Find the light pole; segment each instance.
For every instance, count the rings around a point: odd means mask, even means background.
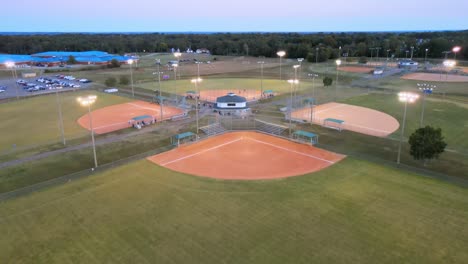
[[[459,46],[455,46],[455,48],[454,46],[452,50],[454,53],[454,59],[456,62],[456,57],[457,53],[461,50],[461,47]]]
[[[174,68],[174,72],[175,88],[174,87],[175,95],[175,103],[177,106],[178,102],[177,85],[177,69],[179,65],[180,64],[173,64],[172,67]]]
[[[414,46],[411,46],[411,59],[410,57],[411,61],[413,58]]]
[[[373,50],[376,48],[369,48],[371,52],[371,59],[370,60],[372,66],[373,64],[373,60],[372,62],[373,58]]]
[[[419,89],[423,94],[422,109],[420,123],[420,128],[423,127],[423,123],[425,106],[425,102],[426,94],[432,94],[434,89],[437,88],[435,85],[431,85],[426,83],[419,84],[419,82],[417,85]]]
[[[416,94],[408,92],[401,92],[398,94],[400,102],[404,102],[404,112],[402,126],[400,138],[397,160],[397,164],[400,164],[400,160],[402,144],[403,139],[404,135],[405,124],[406,120],[407,106],[408,103],[414,103],[417,99],[419,96]]]
[[[13,78],[15,82],[16,90],[16,96],[18,100],[19,98],[19,94],[18,89],[19,91],[17,80],[18,79],[17,75],[16,66],[14,62],[6,62],[5,64],[7,68],[11,69]]]
[[[180,65],[180,58],[182,54],[183,53],[178,52],[174,52],[173,54],[176,58],[177,59],[177,63],[178,64],[174,65],[175,73],[176,83],[175,81],[176,89],[175,87],[176,95],[176,106],[178,101],[177,86],[177,67],[181,66]],[[179,74],[180,76],[181,69],[179,69]]]
[[[376,58],[377,64],[378,66],[379,58],[379,50],[382,48],[379,47],[374,48],[376,49]]]
[[[295,74],[294,75],[294,79],[299,81],[298,77],[297,76],[297,69],[300,68],[300,65],[293,65],[294,70]],[[295,85],[294,90],[294,102],[298,101],[297,100],[297,88]]]
[[[339,67],[341,64],[341,60],[339,59],[337,60],[336,61],[336,75],[335,90],[335,101],[337,101],[338,84],[339,68]]]
[[[405,52],[405,57],[407,60],[408,56],[409,51],[407,49]]]
[[[313,117],[314,119],[313,111],[314,103],[316,102],[315,95],[315,78],[319,76],[316,74],[308,74],[309,77],[312,77],[312,94],[311,111],[311,126],[313,123]]]
[[[198,99],[199,95],[198,84],[199,83],[203,80],[202,79],[198,77],[199,78],[192,79],[191,82],[195,84],[196,92],[196,97],[195,95],[196,103],[195,101],[196,111],[196,133],[198,136],[199,128],[198,111]]]
[[[261,74],[261,91],[260,98],[264,97],[263,96],[263,67],[265,62],[263,61],[259,61],[256,63],[260,64]]]
[[[387,54],[387,62],[389,59],[389,55],[390,49],[388,49],[386,50]]]
[[[318,57],[319,47],[316,47],[316,66],[318,63]]]
[[[95,168],[98,167],[96,152],[95,142],[94,137],[94,132],[92,124],[91,105],[96,101],[97,97],[98,96],[92,95],[88,95],[90,96],[82,97],[78,97],[77,100],[78,101],[80,105],[89,107],[88,108],[88,112],[90,128],[91,132],[92,142],[93,149],[94,159]]]
[[[299,63],[300,68],[299,66],[299,70],[300,70],[297,80],[298,78],[299,83],[298,88],[299,91],[301,87],[300,86],[300,79],[302,75],[302,63],[304,60],[304,58],[299,58],[297,59]]]
[[[425,63],[427,63],[427,59],[428,51],[430,49],[426,48],[425,51]]]
[[[292,134],[291,130],[292,122],[292,114],[293,96],[293,86],[294,84],[298,84],[300,82],[296,79],[291,79],[287,82],[290,83],[290,100],[289,117],[289,136],[290,138]]]
[[[163,120],[163,100],[161,86],[161,82],[160,75],[164,73],[160,71],[160,59],[158,59],[157,58],[156,63],[158,67],[158,71],[156,73],[152,73],[158,75],[158,81],[159,95],[160,113],[160,122],[164,121]]]
[[[280,60],[280,80],[282,80],[282,57],[286,55],[286,52],[284,51],[278,51],[277,54],[279,56]]]
[[[134,90],[133,77],[133,73],[132,66],[134,62],[134,60],[133,59],[129,59],[127,62],[130,66],[130,71],[131,85],[132,93],[132,97],[134,97]]]

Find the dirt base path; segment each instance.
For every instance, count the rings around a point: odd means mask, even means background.
[[[219,179],[244,180],[274,179],[301,175],[317,171],[332,165],[344,158],[346,156],[316,148],[309,145],[292,142],[288,140],[254,132],[232,132],[200,141],[190,145],[186,145],[148,158],[148,160],[172,170],[194,175]]]

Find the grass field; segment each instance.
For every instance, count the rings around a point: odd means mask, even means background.
[[[468,142],[465,140],[468,133],[468,122],[466,117],[468,114],[468,109],[467,105],[448,102],[434,99],[430,96],[427,96],[425,105],[424,124],[442,128],[443,134],[450,148],[466,152],[468,148]],[[389,114],[394,117],[400,122],[402,122],[403,116],[404,104],[398,101],[397,95],[371,94],[351,98],[344,100],[345,103],[372,108]],[[408,106],[407,117],[407,121],[405,131],[405,136],[408,137],[419,127],[422,108],[422,101],[421,97],[417,102]],[[394,133],[393,137],[397,138],[400,133],[400,129]]]
[[[14,143],[19,148],[61,141],[59,126],[58,112],[55,94],[44,96],[39,96],[23,100],[6,103],[0,105],[1,112],[8,116],[8,118],[4,118],[0,124],[0,131],[4,131],[0,139],[0,152],[11,150]],[[81,92],[73,92],[61,93],[62,108],[65,136],[67,138],[73,138],[85,135],[89,132],[77,124],[76,120],[83,115],[87,113],[87,108],[79,105],[75,99],[79,96],[90,94],[97,94],[98,98],[96,102],[92,107],[99,108],[111,105],[130,101],[129,99],[121,97],[93,91],[85,91]]]
[[[318,173],[281,180],[246,182],[212,180],[175,173],[143,160],[96,175],[0,204],[0,259],[5,263],[129,263],[373,263],[465,263],[468,258],[468,190],[445,183],[351,158]]]

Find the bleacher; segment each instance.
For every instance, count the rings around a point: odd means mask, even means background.
[[[201,127],[200,126],[200,130],[204,132],[207,136],[210,136],[220,134],[225,132],[227,130],[219,123],[214,123],[209,125]]]
[[[285,131],[289,128],[288,127],[270,123],[266,122],[261,120],[255,119],[255,129],[269,134],[278,135],[282,135],[284,131]]]

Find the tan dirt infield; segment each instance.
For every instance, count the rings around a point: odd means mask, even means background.
[[[427,81],[440,82],[468,82],[468,76],[458,75],[449,74],[447,75],[443,73],[442,74],[436,73],[411,73],[405,75],[401,77],[402,79],[413,80]]]
[[[230,89],[232,90],[225,89],[223,90],[206,90],[200,91],[200,100],[205,101],[212,102],[214,103],[218,97],[224,96],[228,94],[229,93],[234,93],[239,96],[245,97],[248,102],[255,101],[259,100],[261,97],[261,91],[259,90],[247,90],[249,89],[244,90]]]
[[[145,115],[153,116],[158,123],[160,120],[160,104],[153,104],[142,101],[134,101],[132,102],[114,105],[94,110],[91,112],[94,132],[98,134],[102,134],[130,127],[129,120],[135,117]],[[171,119],[174,116],[184,114],[183,110],[178,108],[167,106],[163,106],[163,120]],[[88,113],[79,118],[77,122],[83,127],[90,130]]]
[[[399,122],[393,117],[385,113],[372,109],[358,106],[336,103],[329,103],[321,105],[315,106],[313,110],[313,123],[323,125],[326,118],[332,118],[346,121],[341,125],[342,129],[379,137],[386,137],[391,134],[399,128]],[[311,112],[310,107],[300,109],[292,112],[292,119],[304,120],[310,123]]]
[[[346,156],[317,148],[309,145],[297,143],[284,139],[255,132],[233,132],[209,138],[192,144],[182,146],[167,152],[147,158],[152,162],[175,171],[198,176],[220,179],[239,180],[249,180],[272,179],[302,175],[323,169],[343,159]]]
[[[337,68],[341,71],[347,72],[360,73],[371,73],[374,69],[374,67],[364,67],[346,66],[345,66]]]

